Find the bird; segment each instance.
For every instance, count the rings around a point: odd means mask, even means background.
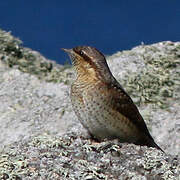
[[[71,49],[62,48],[69,56],[75,69],[76,77],[74,81],[71,86],[70,96],[73,109],[76,115],[81,123],[88,131],[91,136],[99,141],[106,140],[104,139],[110,140],[117,139],[121,142],[132,143],[139,145],[151,147],[156,148],[164,152],[155,142],[148,129],[143,118],[140,113],[137,107],[131,98],[112,74],[109,68],[105,57],[100,51],[93,47],[89,46],[78,46]]]

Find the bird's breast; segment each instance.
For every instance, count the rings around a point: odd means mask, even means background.
[[[73,108],[78,118],[85,128],[87,128],[92,135],[101,140],[102,139],[109,138],[107,139],[119,138],[122,142],[125,141],[129,141],[133,142],[133,139],[135,139],[134,134],[138,135],[137,130],[133,124],[124,116],[113,108],[113,97],[108,90],[108,88],[102,84],[95,84],[97,85],[81,88],[76,85],[72,86],[71,91],[71,99]]]

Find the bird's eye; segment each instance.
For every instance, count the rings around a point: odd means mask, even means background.
[[[78,53],[82,56],[85,54],[83,53],[85,52],[81,51]]]

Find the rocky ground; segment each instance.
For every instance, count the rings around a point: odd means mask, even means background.
[[[129,51],[123,51],[107,57],[109,66],[114,75],[124,88],[130,95],[138,106],[145,120],[152,135],[157,143],[167,153],[164,154],[156,149],[138,146],[131,144],[124,144],[114,141],[113,142],[107,141],[99,143],[92,141],[77,119],[71,107],[69,96],[69,89],[74,77],[74,73],[70,65],[57,65],[55,62],[48,60],[38,53],[22,46],[21,41],[15,38],[9,33],[0,30],[0,137],[0,179],[176,179],[180,178],[180,166],[179,162],[180,146],[180,42],[162,42],[151,45],[143,45],[136,47]]]

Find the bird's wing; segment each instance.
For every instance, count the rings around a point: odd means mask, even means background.
[[[136,106],[133,102],[129,95],[125,92],[121,86],[117,84],[109,89],[112,100],[112,104],[111,104],[113,109],[114,109],[123,115],[128,119],[142,132],[144,132],[144,134],[152,139],[152,137],[149,132],[145,123],[140,113],[139,112],[138,108]]]
[[[135,142],[138,144],[142,144],[146,145],[150,147],[155,147],[163,152],[164,152],[154,141],[154,140],[150,134],[146,125],[138,109],[130,97],[120,85],[119,83],[115,84],[115,86],[110,86],[109,91],[110,91],[109,93],[112,99],[112,103],[111,105],[113,109],[114,109],[123,115],[128,119],[142,132],[143,138],[140,139],[139,142]]]

